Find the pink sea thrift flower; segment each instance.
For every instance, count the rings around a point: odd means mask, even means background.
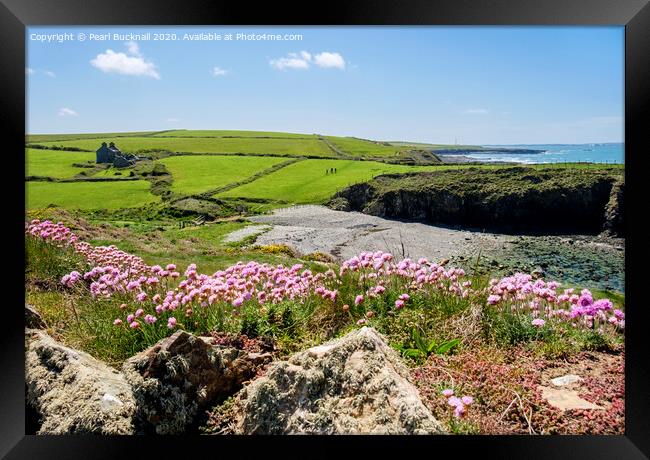
[[[474,401],[472,397],[470,396],[463,396],[461,399],[462,403],[465,405],[471,405]]]
[[[454,395],[454,391],[451,389],[444,389],[441,394],[448,398]]]
[[[497,303],[501,300],[501,297],[498,295],[493,295],[495,294],[488,296],[487,303],[490,305],[494,305]]]
[[[122,320],[118,318],[119,319],[115,319],[113,324],[116,325],[120,325],[122,324]]]
[[[362,295],[357,295],[355,299],[355,305],[357,305],[361,304],[364,300],[364,296]]]
[[[532,320],[531,324],[536,327],[541,327],[545,325],[545,320],[544,320],[540,318],[535,318],[537,319]]]
[[[177,322],[176,318],[175,317],[171,317],[168,319],[167,326],[169,329],[173,329],[176,326]]]
[[[157,318],[149,314],[144,317],[144,321],[149,324],[152,324],[156,322],[157,320]]]

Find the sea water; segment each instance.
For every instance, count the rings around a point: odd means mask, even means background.
[[[503,161],[525,163],[529,164],[542,163],[590,162],[593,163],[624,164],[624,143],[600,143],[598,144],[555,144],[543,145],[539,144],[531,145],[484,145],[484,147],[513,148],[544,150],[545,152],[537,154],[526,154],[474,153],[463,155],[477,160],[489,162],[492,161]]]

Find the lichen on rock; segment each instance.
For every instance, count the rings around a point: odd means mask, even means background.
[[[137,406],[136,422],[139,429],[146,433],[167,434],[183,433],[195,420],[201,410],[219,402],[237,392],[246,380],[254,377],[259,367],[270,361],[270,354],[247,353],[240,350],[215,346],[210,344],[210,338],[197,337],[184,331],[179,331],[126,361],[122,370],[132,387]]]
[[[135,411],[135,402],[129,385],[120,373],[86,353],[64,346],[42,331],[33,329],[26,329],[26,395],[27,403],[39,416],[40,426],[36,434],[91,434],[114,435],[135,434],[133,419]]]
[[[417,389],[408,381],[408,371],[395,352],[386,343],[380,334],[371,328],[364,327],[343,337],[294,355],[289,360],[275,363],[270,366],[266,376],[257,379],[241,391],[235,401],[233,432],[237,434],[442,434],[445,430],[420,400]]]

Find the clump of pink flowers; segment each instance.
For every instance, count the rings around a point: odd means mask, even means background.
[[[450,406],[454,408],[454,416],[459,419],[465,415],[467,410],[467,406],[470,406],[474,401],[471,396],[463,396],[460,398],[454,395],[454,391],[451,389],[446,389],[442,391],[442,395],[447,398],[447,402]]]
[[[375,307],[386,304],[396,312],[408,307],[414,296],[428,297],[432,294],[466,298],[487,293],[487,304],[495,308],[506,308],[513,312],[532,316],[532,325],[540,328],[551,321],[567,321],[581,327],[610,327],[623,330],[626,316],[607,299],[594,300],[591,292],[586,289],[577,294],[570,289],[558,292],[559,282],[532,281],[532,275],[518,273],[513,276],[491,281],[486,291],[474,290],[464,270],[459,268],[445,268],[444,263],[438,264],[424,258],[414,261],[408,258],[395,262],[393,255],[382,251],[364,252],[343,262],[337,272],[331,269],[323,273],[314,273],[299,263],[289,267],[256,262],[238,263],[209,275],[199,273],[195,264],[190,264],[182,275],[174,264],[149,266],[139,257],[120,250],[114,246],[94,246],[80,241],[74,233],[60,222],[34,220],[26,226],[25,233],[60,247],[70,247],[86,260],[90,269],[83,274],[75,271],[62,277],[61,283],[69,288],[87,288],[94,298],[118,298],[124,318],[115,318],[114,324],[121,327],[124,323],[133,329],[145,327],[178,327],[177,318],[192,316],[203,309],[216,308],[236,314],[243,308],[252,305],[262,309],[265,305],[290,301],[303,303],[316,299],[343,305],[341,310],[356,317],[358,326],[366,325],[383,310]],[[340,287],[344,284],[353,291],[342,297]],[[396,292],[401,292],[397,298],[391,296]],[[135,305],[131,311],[128,305]]]
[[[613,309],[613,303],[608,299],[601,299],[595,300],[590,290],[584,289],[577,294],[574,289],[558,290],[560,283],[553,281],[546,282],[540,279],[534,280],[530,274],[518,273],[500,280],[493,279],[489,283],[487,305],[509,309],[510,313],[517,314],[525,314],[533,317],[531,324],[536,327],[542,327],[548,322],[565,322],[577,327],[602,330],[607,326],[622,330],[625,326],[625,316],[622,311]]]

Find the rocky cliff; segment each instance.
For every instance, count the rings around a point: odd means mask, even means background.
[[[457,225],[504,232],[559,233],[597,234],[605,231],[615,236],[624,236],[623,212],[624,181],[622,168],[595,168],[591,169],[514,167],[493,169],[475,168],[397,175],[381,175],[369,182],[354,185],[336,194],[329,204],[335,209],[357,211],[388,218],[419,220],[437,224]]]

